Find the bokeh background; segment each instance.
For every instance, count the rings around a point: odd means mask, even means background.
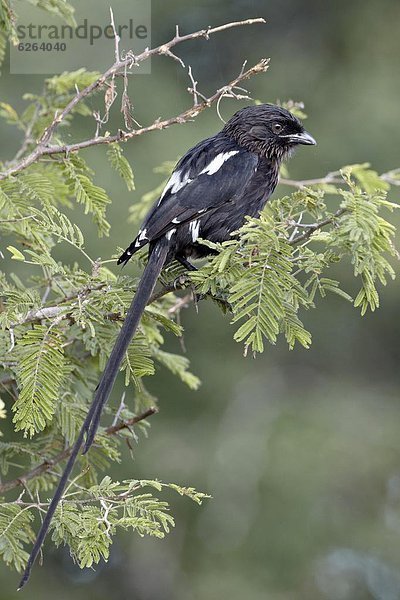
[[[192,306],[184,312],[185,342],[193,370],[204,382],[199,392],[191,392],[163,371],[148,386],[159,399],[160,413],[151,420],[150,438],[140,440],[133,461],[127,453],[124,463],[113,466],[113,477],[155,478],[193,486],[214,496],[200,507],[171,493],[169,497],[178,525],[164,541],[125,534],[115,540],[110,561],[94,571],[81,571],[71,564],[67,551],[46,549],[46,568],[36,568],[24,596],[41,599],[228,600],[400,599],[400,456],[399,281],[382,290],[380,311],[363,317],[348,303],[333,295],[303,317],[313,334],[313,347],[289,352],[283,341],[256,359],[242,357],[243,348],[232,340],[233,328],[212,303],[201,303],[198,315]],[[265,56],[272,58],[268,73],[248,83],[252,96],[264,101],[303,100],[309,115],[306,128],[318,139],[317,149],[301,149],[290,163],[290,175],[297,178],[321,176],[344,165],[369,161],[380,173],[399,166],[399,105],[400,5],[398,0],[224,0],[214,1],[152,0],[152,44],[170,39],[178,22],[183,32],[238,19],[264,16],[268,25],[227,31],[211,38],[180,46],[177,53],[193,67],[201,91],[209,93],[238,73],[244,58],[251,63]],[[107,188],[114,201],[109,211],[112,229],[110,238],[99,241],[89,221],[77,210],[76,217],[87,236],[89,253],[106,258],[133,238],[133,226],[127,223],[128,207],[161,181],[153,167],[182,155],[190,146],[221,127],[214,108],[193,123],[140,137],[124,147],[135,172],[137,190],[129,194],[106,165],[103,149],[87,151],[85,156],[97,171],[97,182]],[[151,75],[137,77],[130,89],[138,122],[149,123],[154,117],[171,115],[190,104],[185,73],[174,61],[161,57],[153,61]],[[41,90],[42,76],[8,76],[6,67],[0,82],[2,100],[23,108],[22,93]],[[4,124],[0,126],[0,158],[12,157],[19,143]],[[0,600],[16,598],[16,575],[1,567]],[[356,290],[349,265],[339,274],[348,292]],[[221,103],[225,119],[239,107],[232,99]],[[177,341],[170,339],[167,346],[178,350]],[[122,388],[113,393],[117,404]]]

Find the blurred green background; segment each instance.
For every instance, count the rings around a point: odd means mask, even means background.
[[[141,539],[135,535],[122,535],[114,543],[110,562],[92,571],[83,571],[71,564],[67,551],[46,548],[45,567],[35,569],[25,597],[48,599],[229,600],[400,599],[400,454],[399,281],[382,290],[380,311],[363,317],[348,303],[332,295],[303,317],[313,334],[313,347],[289,352],[283,341],[256,359],[242,357],[242,347],[232,340],[233,329],[215,306],[208,301],[184,311],[185,342],[193,370],[204,382],[199,392],[191,392],[163,371],[149,384],[150,389],[159,399],[160,413],[152,418],[149,439],[141,439],[134,456],[113,467],[113,478],[136,477],[155,478],[193,486],[214,496],[200,508],[185,499],[169,495],[178,526],[165,540]],[[339,0],[328,2],[313,0],[230,0],[214,1],[152,0],[152,45],[171,39],[177,22],[184,33],[233,20],[263,15],[268,25],[229,31],[179,47],[176,52],[193,68],[201,92],[210,93],[238,73],[244,58],[252,63],[265,56],[272,58],[268,73],[248,83],[252,96],[263,101],[304,100],[309,117],[306,127],[318,141],[317,149],[301,149],[289,165],[292,178],[319,177],[345,164],[369,161],[380,173],[399,166],[399,106],[400,4],[398,0]],[[192,123],[140,137],[124,147],[135,172],[137,190],[129,194],[106,164],[103,148],[87,151],[85,156],[97,171],[97,182],[108,190],[114,201],[109,211],[112,228],[110,238],[98,241],[93,227],[77,208],[75,217],[86,233],[89,254],[108,258],[118,245],[126,247],[135,232],[127,220],[129,206],[161,181],[152,169],[165,160],[174,160],[197,142],[222,127],[213,108]],[[143,125],[155,117],[172,115],[190,104],[185,72],[169,58],[154,59],[151,75],[136,77],[130,87],[136,118]],[[6,67],[0,82],[2,100],[21,108],[23,92],[41,90],[42,76],[9,76]],[[0,600],[16,598],[17,576],[1,567]],[[0,157],[12,157],[19,143],[4,123],[0,126]],[[356,290],[349,265],[339,275],[350,293]],[[232,100],[222,101],[221,110],[226,119],[240,106]],[[115,389],[113,401],[116,405],[123,388]],[[170,339],[167,346],[179,350],[178,341]],[[279,186],[278,195],[289,191]]]

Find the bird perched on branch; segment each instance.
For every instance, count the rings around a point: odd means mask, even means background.
[[[246,215],[254,217],[260,213],[277,185],[280,165],[298,145],[316,145],[314,138],[305,131],[300,121],[284,108],[269,104],[262,104],[244,108],[235,113],[219,133],[202,141],[188,151],[178,163],[159,199],[149,212],[135,239],[118,260],[118,264],[126,264],[135,252],[145,245],[149,245],[149,258],[136,292],[96,391],[95,395],[79,435],[73,447],[67,464],[43,522],[20,584],[20,588],[27,582],[31,569],[43,542],[55,510],[61,498],[76,459],[84,442],[84,454],[88,451],[94,440],[103,408],[108,399],[125,353],[136,330],[162,268],[173,260],[177,260],[189,270],[195,269],[189,259],[202,257],[210,253],[209,248],[197,242],[199,237],[214,242],[222,242],[231,238],[231,233],[242,227]]]

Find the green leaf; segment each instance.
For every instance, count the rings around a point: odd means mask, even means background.
[[[364,163],[362,164],[354,164],[343,168],[342,171],[347,176],[353,175],[367,193],[372,194],[378,190],[386,191],[390,189],[390,185],[380,177],[378,173],[370,168],[370,163]]]
[[[12,106],[6,103],[2,102],[0,102],[0,116],[4,118],[9,124],[16,125],[18,124],[19,120],[18,114]],[[1,51],[1,32],[0,34],[0,53]],[[0,57],[0,66],[1,64],[1,55]]]
[[[82,89],[88,86],[98,79],[100,73],[96,71],[90,72],[83,68],[78,69],[78,70],[70,72],[65,71],[59,75],[56,75],[50,78],[46,79],[46,85],[47,89],[57,95],[63,95],[71,91],[75,91],[76,87]]]
[[[21,261],[25,261],[25,257],[22,252],[21,252],[16,248],[13,246],[7,246],[7,250],[12,254],[12,259],[14,260]]]
[[[28,0],[30,4],[32,4],[43,10],[51,15],[57,16],[67,23],[72,27],[76,27],[76,22],[74,18],[74,7],[65,0]]]
[[[17,342],[16,353],[18,364],[16,372],[20,394],[13,406],[15,429],[24,431],[24,435],[32,436],[36,433],[43,430],[51,421],[55,410],[55,403],[59,396],[62,384],[67,373],[67,367],[64,357],[63,344],[64,340],[62,334],[54,328],[36,325],[30,330],[26,331],[25,335]]]
[[[140,378],[151,375],[155,373],[154,363],[151,359],[151,352],[149,346],[145,337],[139,334],[134,337],[127,351],[122,365],[122,369],[125,369],[125,385],[128,385],[131,379],[140,387]]]
[[[201,383],[198,377],[197,377],[188,370],[190,363],[190,361],[185,357],[163,351],[157,348],[153,350],[154,355],[157,360],[174,374],[178,376],[190,389],[197,390]]]
[[[92,172],[82,159],[75,156],[64,160],[64,167],[71,194],[75,197],[76,201],[84,206],[85,214],[90,213],[98,228],[99,236],[108,235],[110,226],[105,217],[106,207],[111,201],[104,189],[94,184],[91,178]]]
[[[23,549],[23,545],[32,542],[35,538],[35,534],[31,526],[33,520],[33,516],[31,511],[16,504],[8,503],[0,503],[0,555],[6,564],[13,567],[20,572],[24,568],[28,558],[28,553]]]
[[[0,76],[1,74],[1,68],[6,54],[7,42],[7,38],[4,32],[0,30]]]
[[[112,167],[113,167],[126,183],[128,190],[133,191],[135,188],[133,171],[129,163],[123,154],[123,151],[121,147],[118,143],[113,143],[108,146],[107,153],[108,158]]]

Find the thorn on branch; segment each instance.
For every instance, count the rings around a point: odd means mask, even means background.
[[[198,102],[198,97],[199,95],[197,89],[197,84],[198,82],[194,79],[191,66],[189,64],[188,70],[188,74],[192,84],[192,85],[191,89],[189,86],[188,90],[193,96],[194,107],[195,106],[197,106]],[[203,100],[205,99],[203,96]]]
[[[112,426],[115,426],[118,422],[119,421],[122,410],[125,408],[125,400],[126,392],[124,391],[121,397],[121,399],[120,404],[116,413],[113,421]]]
[[[183,67],[181,68],[185,68],[185,64],[181,58],[176,55],[165,45],[166,46],[163,46],[161,51],[160,53],[167,56],[171,58],[177,62]]]
[[[242,76],[243,74],[248,61],[247,62],[247,58],[243,63],[242,66],[239,76]]]
[[[116,63],[120,62],[119,46],[120,38],[120,37],[117,32],[115,25],[113,11],[111,6],[110,9],[111,25],[112,27],[114,36],[115,44],[115,61]]]

